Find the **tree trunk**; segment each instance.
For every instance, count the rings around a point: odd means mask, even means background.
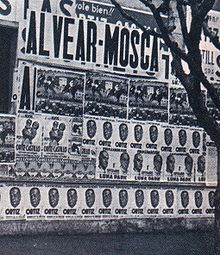
[[[215,194],[215,255],[220,255],[220,146],[218,146],[217,149],[217,186]]]

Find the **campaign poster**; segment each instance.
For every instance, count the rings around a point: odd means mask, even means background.
[[[153,152],[151,153],[160,151],[162,140],[163,142],[163,133],[162,135],[161,125],[157,123],[151,123],[147,122],[145,123],[146,127],[145,126],[146,133],[144,134],[145,138],[145,143],[144,148],[148,150],[149,152]]]
[[[117,190],[107,186],[103,188],[99,187],[98,198],[96,205],[97,205],[97,214],[103,219],[110,219],[114,217],[114,212],[113,210],[116,198],[116,193],[118,192],[116,191]]]
[[[81,209],[80,207],[81,214],[84,219],[89,218],[93,219],[96,218],[101,218],[101,217],[97,212],[97,205],[98,189],[91,186],[87,186],[87,187],[84,186],[81,191],[82,200],[81,201]]]
[[[76,186],[71,186],[63,188],[61,188],[62,192],[62,214],[64,215],[64,219],[67,220],[81,219],[83,217],[81,216],[80,215],[80,205],[81,193],[80,188],[77,184]]]
[[[31,161],[31,159],[35,159],[41,157],[43,148],[42,145],[42,134],[43,122],[41,117],[39,116],[34,115],[30,114],[22,114],[20,113],[17,118],[17,130],[16,149],[17,157],[19,158],[23,158],[23,161]]]
[[[162,210],[161,203],[161,189],[159,189],[155,187],[147,190],[146,193],[147,199],[146,197],[147,203],[146,207],[147,205],[146,211],[147,217],[157,217],[161,215],[161,208]]]
[[[25,195],[26,195],[25,204],[25,218],[28,220],[44,220],[45,218],[44,214],[43,216],[42,205],[42,199],[43,201],[42,192],[42,187],[40,186],[30,186],[24,187]]]
[[[99,121],[98,118],[93,118],[95,117],[89,118],[85,118],[87,117],[83,118],[83,146],[88,147],[95,148],[97,144],[98,136],[98,132],[101,132],[99,125]]]
[[[155,36],[145,34],[142,30],[138,28],[131,22],[122,17],[122,16],[115,6],[107,4],[88,1],[66,2],[61,2],[53,9],[54,3],[52,3],[50,12],[44,10],[46,9],[42,2],[30,3],[24,14],[24,18],[21,20],[22,24],[19,35],[24,41],[23,49],[19,51],[19,58],[23,58],[31,60],[35,57],[41,63],[50,63],[58,65],[90,70],[98,69],[102,72],[113,72],[118,74],[144,76],[156,80],[168,81],[170,70],[170,52],[162,40]],[[153,30],[157,29],[157,25],[151,13],[128,8],[128,12],[133,16],[146,20],[146,26]],[[134,44],[131,39],[135,34],[134,38],[139,38],[138,42]],[[126,24],[126,26],[118,26],[118,24]],[[66,27],[70,28],[67,34]],[[100,8],[102,11],[101,15],[99,12]],[[67,15],[71,20],[66,19]],[[58,27],[62,22],[63,26]],[[21,33],[26,30],[26,34]],[[47,31],[48,26],[51,30]]]
[[[114,137],[116,136],[117,128],[116,123],[118,122],[113,119],[107,119],[101,118],[97,123],[97,147],[114,147]]]
[[[203,193],[204,193],[204,216],[211,217],[215,216],[214,215],[215,209],[215,201],[214,203],[215,195],[215,190],[213,189],[205,189]]]
[[[167,84],[163,83],[150,82],[147,80],[131,80],[130,84],[129,99],[129,119],[145,121],[149,121],[168,122],[168,88]]]
[[[63,159],[68,157],[68,143],[69,135],[70,131],[68,118],[60,117],[53,117],[47,116],[49,117],[44,117],[43,136],[43,156],[46,157],[54,157],[56,158],[59,157]]]
[[[146,134],[147,132],[146,127],[144,122],[131,122],[130,125],[129,143],[129,147],[130,149],[139,150],[143,150],[144,148],[144,141],[146,141]]]
[[[129,213],[130,217],[135,218],[141,218],[146,217],[146,198],[147,200],[146,193],[146,189],[145,187],[142,187],[138,188],[132,188],[130,194],[131,198],[130,203],[130,209]]]
[[[131,194],[131,189],[123,187],[119,187],[118,186],[117,191],[115,194],[114,213],[115,217],[120,218],[126,218],[130,217],[129,212],[130,212]]]
[[[169,116],[169,124],[173,125],[190,126],[198,126],[198,123],[196,118],[193,113],[192,109],[189,104],[188,99],[187,93],[183,87],[175,86],[177,87],[170,87],[170,98],[169,103],[170,101]]]
[[[185,189],[183,188],[179,188],[177,192],[178,210],[178,216],[181,217],[185,217],[192,216],[192,210],[194,207],[194,196],[193,190]]]
[[[75,159],[80,159],[82,154],[82,145],[83,127],[83,122],[82,118],[73,118],[69,119],[69,131],[68,150],[68,158]]]
[[[131,155],[132,155],[131,150],[120,149],[116,148],[109,148],[103,147],[105,148],[97,148],[96,170],[96,178],[101,179],[118,180],[122,181],[127,180],[131,178],[131,174],[130,171],[132,163],[131,160],[132,160]]]
[[[8,163],[15,163],[15,121],[15,117],[6,116],[2,115],[1,117],[0,115],[0,164],[3,163],[3,164]]]
[[[205,202],[204,200],[204,196],[206,195],[204,191],[204,189],[194,189],[192,193],[192,207],[191,212],[192,216],[198,217],[200,216],[204,216],[205,212],[205,208],[206,206],[204,202]]]
[[[62,209],[61,205],[62,201],[62,194],[60,188],[56,186],[51,186],[46,187],[46,186],[42,188],[42,196],[44,199],[42,206],[43,204],[43,214],[47,220],[59,220],[64,218],[64,216],[62,214]]]
[[[68,71],[62,71],[58,69],[47,69],[40,66],[37,71],[36,90],[36,100],[35,111],[39,113],[43,113],[68,116],[81,117],[83,113],[83,109],[84,85],[85,77],[81,74]]]
[[[97,116],[110,117],[121,119],[127,119],[127,111],[128,89],[128,80],[115,76],[110,76],[99,74],[94,73],[92,74],[87,74],[86,78],[85,93],[85,99],[84,114],[87,115]]]
[[[129,149],[129,144],[131,143],[132,139],[132,126],[130,122],[131,121],[115,121],[114,124],[114,128],[113,147],[117,148],[118,149]]]
[[[177,202],[178,204],[177,197],[177,189],[167,187],[166,189],[162,189],[160,192],[161,196],[161,216],[164,217],[176,217],[178,216],[177,211]]]
[[[25,216],[24,215],[24,209],[26,197],[26,195],[23,188],[18,185],[13,185],[15,186],[5,186],[4,188],[4,192],[2,193],[2,197],[4,197],[4,219],[7,220],[24,220]]]

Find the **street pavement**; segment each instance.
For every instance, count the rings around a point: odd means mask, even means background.
[[[213,251],[214,233],[203,233],[189,232],[187,233],[182,233],[138,234],[109,234],[73,235],[63,236],[53,235],[6,237],[0,237],[0,255],[212,255]]]

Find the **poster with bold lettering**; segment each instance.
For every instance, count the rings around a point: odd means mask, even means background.
[[[26,195],[24,190],[22,187],[16,186],[5,186],[2,195],[4,198],[4,216],[6,220],[24,220],[24,213],[25,199]]]
[[[146,190],[146,202],[147,200],[146,207],[146,211],[147,217],[156,217],[161,216],[161,210],[162,206],[161,201],[161,189],[156,188],[154,189],[150,189]]]
[[[42,204],[42,200],[44,199],[42,196],[42,187],[34,186],[30,187],[24,187],[25,197],[26,197],[25,204],[25,216],[27,220],[44,220],[45,218],[44,214],[43,216]]]
[[[168,88],[167,84],[163,83],[150,82],[146,80],[131,80],[130,84],[129,99],[129,119],[139,120],[146,121],[151,121],[168,122]]]
[[[15,163],[15,117],[11,117],[2,115],[0,121],[0,163]]]
[[[165,189],[163,189],[160,191],[161,197],[161,216],[164,217],[174,217],[178,216],[177,211],[177,203],[178,205],[177,196],[177,189],[169,188]]]
[[[63,159],[68,157],[68,145],[69,131],[70,133],[69,127],[69,123],[68,118],[56,117],[45,117],[44,121],[43,134],[43,148],[44,152],[43,153],[44,157],[55,157],[53,158],[59,157]]]
[[[135,218],[146,217],[146,196],[145,187],[140,187],[142,188],[132,188],[130,194],[131,198],[130,203],[130,208],[129,213],[130,217]]]
[[[25,162],[29,162],[34,159],[41,157],[42,153],[42,131],[43,123],[42,119],[38,116],[36,116],[29,114],[19,114],[17,120],[17,132],[16,149],[17,157],[24,159],[21,161]]]
[[[128,81],[124,79],[113,76],[105,76],[100,73],[100,74],[93,73],[86,76],[85,95],[85,101],[84,114],[89,115],[95,116],[112,117],[122,119],[127,119],[127,111],[128,89]]]
[[[114,212],[114,215],[119,218],[127,218],[131,215],[129,215],[131,203],[132,196],[131,195],[132,190],[126,187],[120,187],[122,188],[117,188],[117,192],[115,194]]]
[[[99,188],[100,190],[97,195],[98,195],[97,203],[96,203],[98,212],[98,216],[99,214],[103,219],[112,218],[114,217],[114,211],[113,211],[115,200],[115,196],[116,190],[108,187],[104,187],[106,188]]]
[[[57,8],[48,5],[48,1],[43,4],[38,2],[26,9],[19,36],[22,38],[22,32],[26,28],[26,36],[23,32],[24,44],[22,51],[19,51],[19,57],[28,59],[37,58],[41,63],[50,61],[59,65],[66,65],[70,67],[83,68],[88,70],[95,69],[122,74],[139,75],[144,75],[150,78],[168,81],[170,70],[170,53],[164,43],[160,38],[146,34],[138,28],[131,22],[127,22],[127,27],[117,25],[125,22],[125,20],[116,8],[112,5],[90,1],[77,1],[76,4],[72,1],[67,2],[61,1]],[[128,9],[128,12],[140,19],[146,19],[146,26],[156,30],[157,26],[151,14],[139,10]],[[47,27],[52,28],[47,32]]]
[[[37,73],[36,90],[36,102],[35,111],[39,113],[43,113],[61,115],[80,117],[83,113],[82,105],[83,101],[84,81],[84,76],[81,74],[68,71],[62,71],[58,69],[47,69],[42,67],[38,67]]]
[[[131,164],[132,166],[131,158],[131,154],[132,156],[131,150],[120,149],[114,148],[109,148],[103,147],[105,148],[97,148],[96,170],[96,178],[99,179],[119,180],[124,181],[122,180],[127,180],[131,178]]]

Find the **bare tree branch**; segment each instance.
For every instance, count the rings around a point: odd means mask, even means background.
[[[112,4],[114,4],[119,11],[123,17],[130,21],[131,21],[144,32],[150,35],[160,37],[158,38],[162,38],[162,35],[161,34],[156,32],[156,31],[152,29],[148,29],[144,26],[135,18],[131,15],[126,12],[116,0],[111,0]]]
[[[141,2],[147,7],[150,8],[151,12],[152,12],[155,19],[162,35],[164,40],[166,44],[170,49],[172,51],[176,54],[179,55],[180,58],[187,62],[188,62],[189,59],[186,53],[180,48],[178,46],[177,42],[174,41],[170,38],[169,33],[170,35],[169,31],[164,23],[164,22],[160,14],[160,13],[152,2],[148,0],[138,0]]]
[[[201,3],[199,11],[199,15],[201,20],[205,20],[204,19],[207,15],[210,10],[211,10],[215,2],[215,0],[203,0]]]
[[[217,32],[212,31],[208,26],[208,24],[207,20],[203,22],[203,31],[205,36],[209,37],[210,40],[217,49],[220,50],[220,45],[219,36],[215,33]]]
[[[184,41],[188,47],[189,41],[189,35],[186,22],[186,15],[183,4],[182,5],[182,0],[177,0],[177,8],[178,14],[180,21],[181,29]]]

